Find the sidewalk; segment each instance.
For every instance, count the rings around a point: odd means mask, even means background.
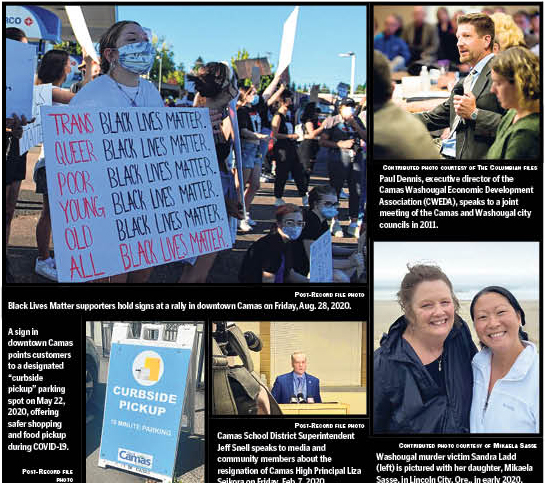
[[[27,157],[27,175],[22,184],[16,211],[11,230],[10,244],[8,248],[8,255],[15,278],[18,283],[54,283],[34,273],[34,266],[37,255],[35,229],[42,207],[42,196],[35,194],[35,185],[32,178],[34,166],[39,154],[39,148],[32,148]],[[273,183],[262,183],[259,191],[252,204],[251,217],[258,223],[250,233],[238,232],[236,243],[232,250],[220,252],[208,277],[208,283],[237,283],[238,272],[245,252],[254,241],[267,234],[274,219],[274,206]],[[150,283],[176,283],[183,269],[182,263],[173,264],[155,267],[150,279]],[[326,166],[316,164],[309,189],[319,184],[326,184],[328,180]],[[285,190],[284,201],[302,205],[302,201],[293,182],[288,182]],[[341,200],[341,224],[345,230],[348,224],[347,215],[348,201]],[[334,238],[333,243],[343,246],[356,246],[357,238]]]

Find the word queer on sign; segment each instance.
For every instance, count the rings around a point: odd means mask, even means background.
[[[160,265],[230,248],[232,245],[208,108],[152,108],[98,109],[42,107],[43,137],[57,271],[61,282],[81,282]]]

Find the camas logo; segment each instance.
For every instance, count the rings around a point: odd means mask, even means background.
[[[118,448],[118,460],[125,463],[129,463],[149,469],[151,469],[153,465],[153,456],[129,450],[122,448]]]

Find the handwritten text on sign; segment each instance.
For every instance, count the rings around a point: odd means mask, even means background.
[[[79,282],[163,264],[225,249],[231,246],[228,224],[208,110],[201,108],[158,108],[96,109],[42,107],[42,117],[47,177],[57,267],[60,281]]]
[[[23,135],[19,143],[20,152],[18,153],[21,155],[33,147],[42,143],[42,132],[40,112],[41,106],[50,105],[52,104],[52,84],[42,84],[34,86],[32,116],[36,121],[23,127]]]
[[[315,283],[331,282],[333,279],[333,266],[331,232],[328,230],[323,234],[310,245],[310,276],[309,281]]]

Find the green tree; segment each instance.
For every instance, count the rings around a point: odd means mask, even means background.
[[[241,49],[243,50],[238,49],[236,56],[231,57],[231,66],[236,73],[236,66],[235,62],[238,61],[242,60],[246,60],[250,58],[249,52],[244,48]]]
[[[355,94],[365,94],[366,90],[366,84],[358,84],[355,90]]]
[[[328,88],[326,84],[322,84],[322,85],[319,91],[321,93],[327,93],[327,94],[331,93],[330,89]]]
[[[205,63],[202,57],[200,55],[195,61],[194,65],[192,67],[191,71],[197,71],[199,67],[201,67],[205,65]]]
[[[67,51],[69,54],[74,55],[82,55],[82,51],[81,47],[77,42],[69,41],[63,41],[61,42],[53,45],[54,50],[55,49]]]

